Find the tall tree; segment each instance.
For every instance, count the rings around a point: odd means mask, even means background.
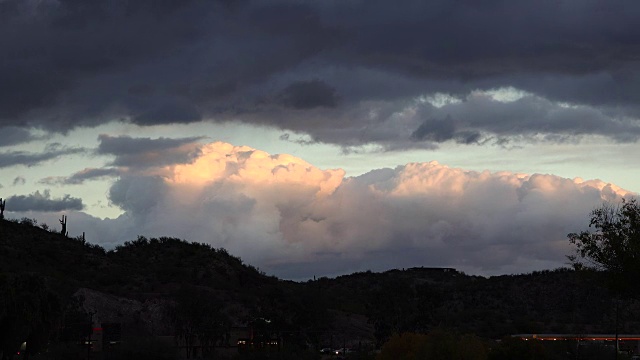
[[[619,205],[606,204],[592,211],[589,226],[591,230],[568,234],[569,241],[576,246],[576,254],[567,257],[577,269],[588,269],[608,272],[610,283],[614,290],[627,295],[640,295],[640,290],[635,285],[640,275],[640,206],[636,199],[622,201]]]

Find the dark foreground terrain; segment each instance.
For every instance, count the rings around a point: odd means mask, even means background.
[[[0,220],[0,344],[3,358],[67,359],[94,358],[130,359],[219,358],[312,359],[342,357],[368,359],[403,358],[400,354],[412,345],[434,354],[446,347],[475,354],[477,359],[545,358],[570,359],[615,355],[609,343],[567,342],[541,348],[508,336],[515,334],[640,334],[640,307],[632,300],[617,300],[599,283],[600,274],[577,272],[565,269],[486,278],[466,275],[453,269],[423,267],[374,273],[366,272],[299,283],[281,280],[263,273],[221,249],[172,238],[148,239],[141,237],[109,251],[80,239],[72,239],[44,229],[32,219],[17,221]],[[439,358],[470,358],[462,353]],[[321,355],[322,348],[335,350]],[[348,348],[337,355],[335,349]]]

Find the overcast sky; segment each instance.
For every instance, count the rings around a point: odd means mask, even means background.
[[[222,247],[268,273],[292,279],[412,266],[448,266],[481,275],[518,273],[563,266],[572,249],[565,235],[587,227],[589,212],[606,201],[619,201],[640,191],[640,5],[637,1],[555,0],[440,0],[395,2],[370,0],[318,1],[237,0],[201,1],[164,1],[0,0],[0,196],[7,200],[7,218],[32,217],[55,228],[61,215],[67,215],[70,237],[85,232],[88,240],[109,248],[138,236],[172,236]]]

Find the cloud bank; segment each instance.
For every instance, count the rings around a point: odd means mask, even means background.
[[[409,0],[400,7],[385,0],[294,2],[286,0],[192,1],[111,0],[85,3],[68,0],[3,0],[0,9],[0,128],[14,135],[0,140],[0,147],[34,139],[27,129],[38,128],[56,132],[118,120],[145,126],[203,121],[254,123],[308,135],[312,141],[337,144],[347,148],[375,143],[386,149],[431,148],[447,140],[465,144],[502,144],[506,141],[526,141],[539,135],[554,143],[596,134],[616,141],[637,141],[640,135],[640,28],[640,4],[631,1],[609,2],[574,0],[509,1],[441,0]],[[494,95],[504,93],[520,94],[520,98],[506,101]],[[450,98],[446,106],[434,100]]]
[[[200,146],[197,156],[189,163],[180,162],[155,169],[143,166],[123,172],[110,189],[109,200],[126,212],[118,218],[101,220],[78,214],[68,216],[74,229],[87,232],[87,238],[108,247],[139,236],[173,236],[226,248],[232,253],[270,273],[287,278],[297,279],[371,269],[378,270],[416,266],[451,266],[475,274],[500,274],[554,268],[565,264],[565,258],[572,250],[565,236],[588,225],[588,213],[605,201],[619,201],[622,197],[634,195],[614,185],[595,180],[568,179],[551,175],[478,172],[449,167],[436,162],[412,163],[397,167],[374,170],[357,177],[346,177],[342,169],[320,169],[296,157],[284,154],[274,155],[248,147],[216,142]]]

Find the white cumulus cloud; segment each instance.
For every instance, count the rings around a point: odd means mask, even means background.
[[[147,169],[123,173],[111,188],[110,200],[126,212],[117,219],[96,220],[85,216],[77,216],[77,228],[88,228],[88,237],[108,247],[139,236],[172,236],[225,248],[269,273],[284,277],[297,279],[371,269],[378,270],[416,266],[446,266],[477,274],[497,274],[529,271],[562,266],[572,249],[566,238],[567,233],[583,229],[588,223],[589,212],[606,201],[619,201],[622,197],[634,195],[616,186],[596,180],[568,179],[552,175],[479,172],[453,168],[435,162],[407,164],[403,166],[374,170],[357,177],[346,177],[342,169],[320,169],[296,157],[284,154],[274,155],[247,147],[218,142],[204,145],[192,163],[166,166],[154,171]],[[74,225],[74,217],[70,216],[70,225]]]

